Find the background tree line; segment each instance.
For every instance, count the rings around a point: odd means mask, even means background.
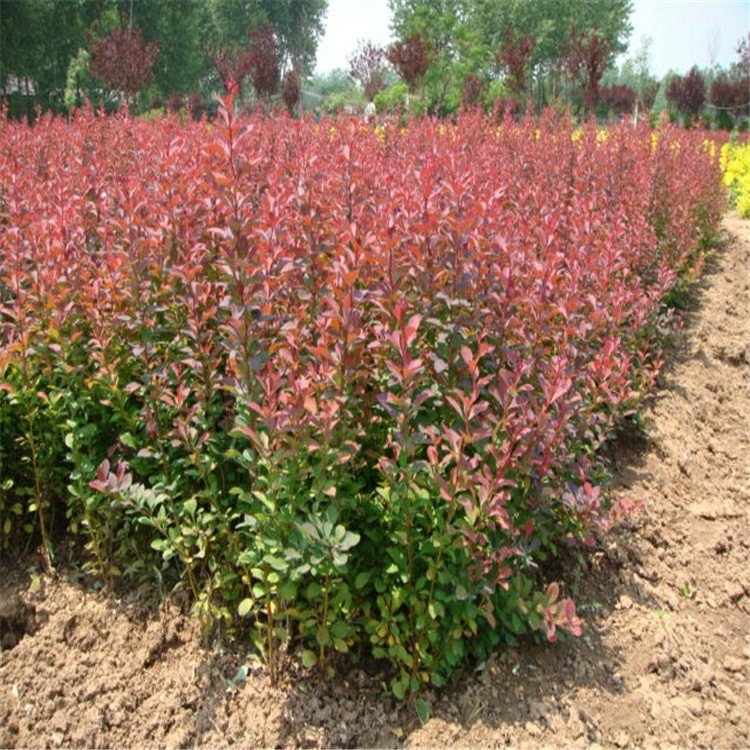
[[[727,69],[692,70],[684,76],[671,73],[659,82],[649,70],[648,44],[644,44],[622,62],[631,33],[632,0],[389,0],[395,41],[387,50],[361,39],[349,55],[349,69],[314,75],[318,42],[323,33],[328,0],[18,0],[0,3],[0,88],[9,100],[11,114],[32,114],[36,108],[65,111],[87,100],[113,108],[123,99],[138,109],[187,106],[198,114],[211,103],[214,94],[236,86],[240,102],[282,100],[292,111],[301,99],[307,107],[335,109],[375,101],[380,110],[406,108],[446,115],[466,105],[498,106],[516,112],[560,102],[578,112],[594,112],[603,117],[667,107],[675,117],[687,122],[703,116],[724,127],[738,127],[747,121],[750,92],[750,57],[747,38],[739,43],[737,61]]]
[[[138,54],[153,58],[149,72],[141,80],[143,85],[128,93],[133,100],[138,93],[140,108],[193,96],[194,100],[206,102],[222,88],[221,61],[240,59],[252,49],[252,33],[263,35],[264,29],[272,29],[274,67],[278,68],[279,84],[292,69],[300,77],[310,74],[314,68],[318,41],[323,32],[327,0],[16,0],[0,3],[0,88],[10,101],[10,112],[31,114],[37,107],[59,112],[82,103],[83,98],[112,103],[122,91],[95,74],[97,67],[92,64],[92,53],[119,31],[126,38],[118,47],[116,37],[108,55],[133,74],[139,66]]]

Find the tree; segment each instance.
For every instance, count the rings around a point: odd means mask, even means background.
[[[650,51],[652,40],[648,37],[643,37],[640,41],[640,45],[622,64],[619,70],[605,75],[603,82],[610,86],[620,85],[627,86],[634,90],[636,94],[636,102],[639,108],[647,111],[653,109],[655,98],[660,86],[659,81],[652,75],[650,67]]]
[[[429,43],[431,53],[428,68],[418,84],[422,94],[420,105],[429,111],[445,114],[456,110],[465,99],[466,93],[465,82],[469,76],[477,76],[489,81],[492,74],[493,56],[483,43],[474,25],[471,12],[473,0],[388,0],[393,13],[393,29],[402,43],[415,34],[422,35]]]
[[[708,101],[717,111],[717,119],[727,126],[736,127],[741,117],[750,115],[750,35],[739,42],[737,48],[738,60],[730,66],[729,71],[721,71],[711,84],[708,95]]]
[[[178,93],[186,94],[196,90],[212,70],[211,60],[206,44],[209,38],[207,27],[208,18],[204,0],[117,0],[117,9],[121,26],[141,28],[145,41],[156,41],[159,46],[159,55],[154,64],[152,80],[149,87],[150,93],[156,98],[166,100],[171,94]]]
[[[586,110],[591,111],[596,107],[599,97],[599,84],[608,66],[612,50],[612,40],[595,29],[584,32],[578,32],[572,28],[566,63],[568,72],[572,79],[581,85],[583,92],[583,105]]]
[[[260,0],[259,4],[263,10],[266,19],[272,26],[276,35],[279,61],[282,71],[293,67],[302,75],[309,73],[314,69],[318,43],[324,32],[324,19],[328,6],[328,0]]]
[[[64,107],[64,97],[70,64],[87,45],[84,30],[106,11],[112,0],[14,0],[10,2],[0,0],[0,89],[10,92],[10,113],[33,116],[36,106],[61,112]]]
[[[359,40],[356,50],[347,58],[350,66],[349,76],[361,86],[367,102],[371,101],[385,87],[385,72],[384,65],[386,61],[385,50],[369,41]]]
[[[398,41],[389,47],[386,53],[386,57],[409,87],[411,91],[416,90],[431,64],[434,54],[434,50],[425,32],[415,32],[403,41]]]
[[[276,36],[273,27],[267,22],[261,27],[250,32],[249,73],[256,95],[261,99],[268,100],[278,87],[280,78],[279,50]]]
[[[496,60],[506,74],[506,82],[512,94],[521,96],[526,92],[528,80],[532,65],[532,57],[537,41],[530,35],[514,35],[511,29],[507,28],[500,48],[496,55]]]
[[[210,53],[211,59],[224,87],[226,93],[236,89],[241,96],[242,82],[251,71],[251,50],[247,47],[240,47],[230,50],[226,45],[219,50]]]
[[[620,115],[632,112],[637,98],[636,92],[630,86],[619,84],[601,87],[599,91],[599,103],[608,110],[612,110],[616,115]]]
[[[677,112],[688,120],[698,117],[702,112],[706,98],[705,81],[703,76],[697,66],[693,66],[685,77],[676,75],[672,77],[667,86],[666,94],[667,100]]]
[[[736,125],[740,117],[747,112],[750,93],[747,82],[737,78],[733,78],[725,73],[720,73],[714,80],[709,88],[708,100],[713,107],[720,112],[724,112],[730,119],[733,125]]]
[[[92,75],[113,90],[122,92],[130,104],[138,92],[142,90],[152,79],[154,63],[159,53],[159,48],[157,42],[144,42],[140,29],[133,30],[129,29],[113,29],[108,36],[96,40],[92,38],[90,71]]]
[[[290,69],[285,75],[282,84],[282,88],[281,95],[284,102],[290,115],[293,115],[296,108],[299,103],[301,95],[301,75],[296,69]]]
[[[227,44],[230,49],[246,45],[248,29],[260,29],[267,23],[271,24],[275,33],[279,66],[282,72],[294,66],[303,75],[313,71],[318,42],[324,31],[323,21],[328,5],[328,0],[203,0],[205,7],[207,40],[216,50]]]
[[[318,41],[322,33],[327,0],[0,0],[0,88],[12,91],[10,112],[33,114],[36,105],[58,111],[96,93],[85,68],[86,57],[95,40],[107,36],[113,28],[140,29],[144,44],[157,43],[159,52],[154,62],[148,87],[150,96],[165,102],[172,94],[186,95],[200,89],[205,97],[216,89],[218,82],[214,64],[219,57],[236,58],[238,49],[248,48],[248,29],[261,29],[268,22],[274,29],[280,75],[294,68],[302,75],[313,69]]]
[[[526,89],[537,91],[539,104],[558,94],[565,59],[569,50],[570,30],[574,27],[583,34],[595,29],[611,43],[607,59],[608,63],[626,49],[626,41],[632,29],[629,19],[634,5],[631,0],[388,0],[393,16],[393,28],[399,39],[405,39],[412,33],[427,29],[435,55],[424,82],[426,96],[440,101],[442,95],[432,89],[451,86],[454,81],[462,82],[468,72],[489,77],[497,73],[497,53],[505,41],[506,29],[512,29],[514,39],[525,37],[534,39],[535,45],[528,61]]]
[[[485,79],[481,76],[470,72],[464,79],[462,89],[461,104],[465,107],[470,107],[478,105],[481,101],[487,89],[487,84]]]
[[[736,64],[737,72],[737,77],[744,80],[750,84],[750,32],[749,34],[738,43],[736,50],[739,58]]]

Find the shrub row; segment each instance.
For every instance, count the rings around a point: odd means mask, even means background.
[[[584,543],[612,514],[601,504],[597,450],[650,384],[660,362],[659,335],[670,322],[666,303],[699,268],[705,240],[715,231],[721,208],[720,171],[699,133],[620,126],[602,132],[554,114],[501,125],[478,113],[466,113],[453,125],[427,119],[372,129],[352,120],[237,119],[228,98],[216,124],[80,115],[71,122],[42,116],[33,127],[0,121],[0,393],[2,550],[39,547],[44,563],[54,564],[55,541],[63,531],[85,544],[88,568],[111,587],[127,579],[186,587],[206,626],[245,627],[275,673],[286,651],[327,672],[341,653],[382,660],[390,666],[389,689],[398,696],[445,681],[458,666],[526,633],[581,632],[575,608],[545,564],[565,545]]]

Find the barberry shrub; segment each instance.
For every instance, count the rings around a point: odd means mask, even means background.
[[[187,590],[206,626],[248,630],[274,677],[288,652],[327,675],[342,654],[370,655],[388,665],[390,690],[398,697],[445,682],[458,667],[530,632],[551,639],[582,630],[574,605],[548,567],[564,546],[591,543],[610,518],[596,478],[601,476],[597,450],[649,386],[658,367],[666,299],[697,270],[722,206],[717,155],[696,132],[619,125],[603,133],[555,114],[500,124],[474,110],[452,124],[426,119],[372,128],[353,120],[233,115],[231,91],[213,125],[168,115],[149,122],[122,114],[107,118],[81,111],[71,122],[44,116],[33,126],[0,120],[0,502],[3,552],[39,547],[51,568],[61,528],[84,543],[87,568],[112,588],[144,579]]]

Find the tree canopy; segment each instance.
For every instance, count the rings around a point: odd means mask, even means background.
[[[527,95],[526,87],[532,87],[540,104],[546,103],[574,79],[582,87],[584,103],[589,103],[593,94],[592,81],[600,79],[603,71],[626,47],[632,28],[629,21],[633,0],[429,0],[389,0],[395,33],[402,42],[415,34],[426,34],[435,52],[431,66],[424,76],[424,89],[434,108],[449,108],[459,100],[467,79],[475,81],[479,77],[502,91],[513,96]],[[597,49],[588,49],[594,54],[584,63],[581,42],[598,39]],[[579,73],[571,77],[571,56],[577,56]]]
[[[66,95],[66,88],[88,84],[95,88],[88,92],[92,99],[105,94],[94,89],[107,84],[107,77],[87,78],[94,48],[119,28],[124,40],[141,34],[144,52],[159,51],[152,61],[151,77],[144,76],[141,96],[145,104],[195,92],[209,93],[221,87],[223,81],[213,62],[220,55],[238,57],[241,51],[253,49],[252,37],[269,24],[273,31],[278,75],[272,76],[278,89],[285,74],[294,69],[296,76],[310,74],[314,68],[318,42],[322,34],[328,0],[15,0],[0,3],[0,90],[11,97],[11,112],[31,114],[36,106],[60,112],[80,97]],[[110,45],[111,52],[119,49]]]

